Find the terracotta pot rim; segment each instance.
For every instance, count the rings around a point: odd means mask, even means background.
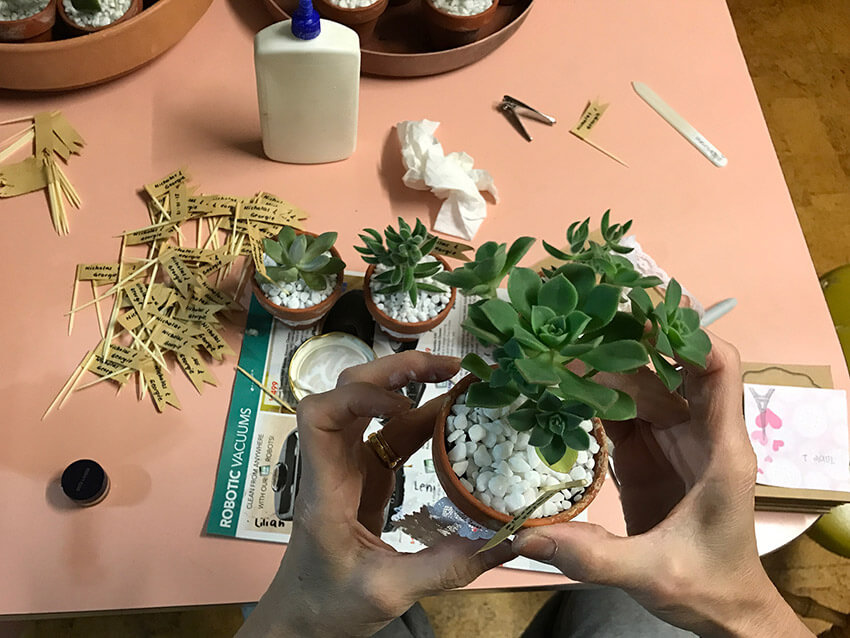
[[[345,18],[347,25],[358,25],[375,21],[383,14],[389,4],[389,0],[377,0],[368,6],[352,8],[347,8],[336,5],[328,0],[315,0],[315,4],[318,5],[317,9],[321,16],[322,12],[319,8],[323,9],[328,14],[328,18],[332,20],[339,18],[340,23]]]
[[[428,12],[430,12],[440,23],[443,28],[448,28],[446,23],[453,23],[458,26],[469,24],[469,28],[462,28],[457,30],[478,30],[480,27],[489,22],[489,20],[495,13],[499,4],[499,0],[493,0],[492,5],[480,13],[469,15],[461,15],[448,12],[436,6],[433,0],[424,0],[423,4]]]
[[[4,20],[0,19],[0,23],[4,25],[19,25],[31,21],[36,22],[40,21],[39,18],[43,17],[46,13],[50,12],[51,8],[55,11],[61,0],[49,0],[48,4],[40,11],[30,16],[16,20]]]
[[[369,304],[380,317],[385,320],[385,325],[394,326],[398,326],[399,329],[393,331],[415,334],[425,332],[445,319],[453,307],[456,299],[457,289],[450,286],[450,297],[449,301],[444,309],[434,317],[420,322],[407,323],[396,320],[378,308],[373,299],[370,284],[371,278],[375,268],[375,264],[370,264],[365,273],[363,289],[364,295],[368,300]],[[440,255],[433,255],[443,266],[444,270],[448,271],[452,270],[446,260]]]
[[[56,0],[57,10],[63,22],[70,28],[82,34],[90,34],[99,32],[130,20],[143,12],[144,9],[142,0],[130,0],[130,4],[126,12],[116,20],[106,25],[93,27],[78,24],[71,19],[66,12],[64,6],[64,0]],[[137,10],[133,13],[134,8]]]
[[[316,308],[330,301],[333,302],[338,292],[341,292],[343,280],[343,272],[337,273],[337,281],[328,297],[310,307],[294,309],[278,305],[271,301],[268,297],[262,290],[255,277],[256,269],[252,266],[253,271],[251,275],[252,287],[254,293],[259,296],[263,297],[266,303],[282,314],[290,315],[295,320],[306,317],[308,313],[312,314]]]
[[[264,301],[278,313],[290,317],[292,321],[305,320],[309,319],[308,315],[315,314],[317,308],[326,304],[329,309],[341,294],[342,286],[344,279],[344,269],[337,274],[337,280],[330,294],[326,298],[314,305],[306,308],[294,309],[282,306],[271,302],[260,286],[256,279],[256,266],[252,264],[252,271],[250,275],[253,293],[258,297],[262,297]],[[333,257],[341,259],[341,256],[335,246],[331,246],[330,251]],[[317,237],[315,233],[295,229],[297,234],[302,234]]]
[[[480,501],[462,485],[452,469],[448,457],[446,442],[446,419],[458,396],[465,391],[472,382],[479,380],[474,374],[468,374],[450,390],[438,414],[434,432],[433,454],[438,477],[441,483],[446,479],[465,502],[462,504],[454,503],[466,514],[481,525],[485,523],[463,509],[477,510],[482,518],[497,522],[501,526],[511,521],[513,517],[493,509]],[[596,462],[591,483],[586,488],[581,501],[573,504],[570,508],[552,516],[529,518],[522,527],[542,526],[569,521],[586,509],[596,496],[601,488],[607,473],[607,451],[603,426],[599,418],[593,417],[594,427],[593,433],[601,449],[593,456]]]

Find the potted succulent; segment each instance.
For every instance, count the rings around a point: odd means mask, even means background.
[[[423,0],[422,7],[428,21],[432,38],[438,47],[447,48],[462,46],[477,41],[481,29],[492,21],[496,14],[499,0]]]
[[[143,0],[57,0],[59,14],[62,20],[73,33],[84,34],[96,32],[124,21],[140,13],[143,8]]]
[[[56,0],[7,0],[0,4],[0,42],[25,42],[49,40],[51,36],[51,30],[55,22]]]
[[[315,0],[315,8],[322,17],[346,25],[357,32],[362,42],[372,35],[378,19],[384,12],[388,5],[388,0]]]
[[[259,304],[290,328],[305,329],[316,325],[330,309],[341,294],[345,264],[334,246],[338,233],[329,232],[319,235],[298,231],[288,226],[284,226],[276,239],[267,238],[263,240],[266,277],[258,271],[252,281],[253,290]]]
[[[627,393],[604,386],[593,378],[598,372],[633,373],[651,362],[656,374],[672,392],[681,382],[681,375],[668,358],[675,357],[701,367],[710,348],[709,337],[700,329],[697,311],[680,307],[681,287],[672,279],[662,300],[655,305],[646,289],[662,284],[656,277],[643,277],[623,255],[632,249],[619,244],[632,223],[610,225],[607,211],[601,220],[603,242],[588,241],[589,220],[571,225],[567,233],[569,251],[562,251],[544,242],[545,249],[561,263],[539,273],[527,268],[512,268],[507,283],[508,302],[490,295],[493,282],[486,282],[486,298],[472,305],[462,326],[484,344],[493,347],[493,367],[475,354],[466,355],[461,365],[472,374],[453,387],[436,423],[433,450],[436,472],[448,495],[466,515],[495,530],[536,499],[543,488],[565,482],[582,481],[587,484],[563,490],[542,506],[539,517],[527,520],[526,525],[542,525],[569,520],[585,508],[597,493],[605,477],[606,455],[601,420],[625,420],[636,416],[635,402]],[[457,284],[462,293],[482,294],[485,289],[480,282],[470,289],[455,274],[439,278]],[[472,273],[485,262],[477,257],[463,268]]]
[[[364,229],[364,234],[359,235],[365,246],[354,246],[369,265],[364,278],[364,298],[367,308],[383,331],[398,341],[415,341],[422,334],[434,328],[445,319],[454,303],[456,294],[455,288],[439,285],[432,277],[451,269],[441,256],[432,255],[437,239],[428,233],[423,223],[418,218],[413,228],[399,217],[397,229],[387,225],[383,237],[375,229]]]

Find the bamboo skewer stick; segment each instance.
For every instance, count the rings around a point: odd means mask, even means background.
[[[71,387],[78,375],[82,372],[82,368],[87,365],[87,363],[92,352],[88,350],[82,359],[70,376],[67,381],[48,407],[41,419],[43,421],[50,413],[65,393]]]
[[[98,325],[101,338],[105,338],[105,332],[101,308],[99,302],[95,301],[95,307]],[[97,297],[97,288],[96,283],[93,279],[91,282],[91,286],[93,297]],[[72,317],[75,315],[71,314],[70,316]]]
[[[262,390],[281,406],[293,413],[296,411],[287,403],[281,399],[273,392],[240,366],[236,366],[236,369],[248,378],[252,382]]]
[[[76,303],[78,293],[79,281],[77,277],[77,272],[75,271],[74,283],[73,288],[71,303],[70,305],[72,310]],[[71,336],[73,327],[75,314],[69,314],[68,329],[68,336]]]
[[[24,116],[22,117],[14,118],[5,120],[0,122],[0,126],[34,121],[34,116]]]
[[[60,402],[57,409],[61,409],[67,400],[75,390],[77,385],[88,369],[91,363],[94,353],[92,350],[86,359],[84,364],[69,388]]]
[[[123,288],[123,285],[137,276],[148,268],[156,264],[156,261],[151,261],[126,277],[121,279],[104,293],[92,300],[83,304],[78,307],[71,310],[70,313],[75,313],[85,308],[114,294],[116,290]]]
[[[28,144],[32,143],[34,139],[34,132],[30,131],[25,134],[19,139],[8,147],[1,151],[0,152],[0,162],[2,162],[13,155]]]

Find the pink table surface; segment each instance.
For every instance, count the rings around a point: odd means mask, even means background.
[[[744,360],[831,365],[837,387],[850,388],[844,361],[724,2],[539,1],[516,36],[491,56],[468,68],[438,77],[400,81],[372,78],[363,79],[358,151],[349,161],[323,166],[289,166],[262,160],[252,63],[252,33],[269,21],[258,0],[219,0],[183,42],[142,71],[103,87],[57,96],[1,94],[0,119],[47,109],[62,109],[89,143],[67,171],[86,203],[83,212],[71,214],[71,236],[59,239],[51,229],[43,194],[2,201],[2,253],[12,266],[0,283],[4,307],[0,345],[5,365],[0,393],[4,414],[0,447],[0,567],[0,615],[197,605],[257,600],[272,577],[284,549],[277,545],[204,536],[233,376],[233,358],[214,368],[221,385],[198,396],[178,371],[173,378],[184,409],[157,415],[149,401],[138,403],[131,392],[100,386],[73,396],[64,409],[41,422],[41,414],[97,335],[94,317],[82,313],[70,338],[65,320],[75,263],[115,260],[120,231],[145,225],[146,214],[135,189],[185,164],[205,192],[249,195],[261,189],[276,193],[310,212],[309,228],[339,230],[345,257],[357,264],[351,244],[359,228],[436,213],[438,202],[431,195],[405,189],[393,125],[400,120],[427,118],[442,122],[437,134],[447,151],[465,150],[494,175],[503,198],[490,212],[475,241],[508,240],[519,232],[561,241],[567,222],[612,208],[617,219],[633,218],[643,247],[706,303],[736,296],[740,307],[716,325],[717,333],[739,345]],[[67,506],[54,481],[67,463],[82,456],[100,460],[114,483],[107,501],[89,510]],[[729,157],[729,167],[717,170],[633,94],[631,80],[648,82]],[[507,92],[561,119],[554,128],[530,122],[534,143],[524,142],[492,106]],[[632,165],[626,170],[568,134],[587,101],[598,96],[612,105],[593,136]],[[813,517],[759,514],[760,549],[771,549],[799,534]],[[497,569],[478,580],[475,587],[518,587],[563,584],[563,577]],[[609,484],[590,510],[590,519],[623,530],[614,488]],[[238,351],[239,326],[228,337]]]

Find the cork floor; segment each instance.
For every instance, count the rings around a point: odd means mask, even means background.
[[[758,96],[818,274],[850,262],[850,106],[850,3],[808,0],[729,0],[730,9]],[[136,637],[177,638],[201,636],[217,638],[232,636],[241,624],[241,612],[237,606],[225,606],[191,611],[0,623],[0,638],[67,638]],[[823,607],[845,614],[850,613],[850,559],[839,558],[804,536],[763,559],[776,585],[808,616],[823,616]],[[461,591],[423,601],[439,638],[486,635],[495,638],[517,637],[550,592],[497,593],[466,593]],[[831,622],[806,620],[815,632],[827,632],[833,638],[850,637],[848,628],[830,628]]]

